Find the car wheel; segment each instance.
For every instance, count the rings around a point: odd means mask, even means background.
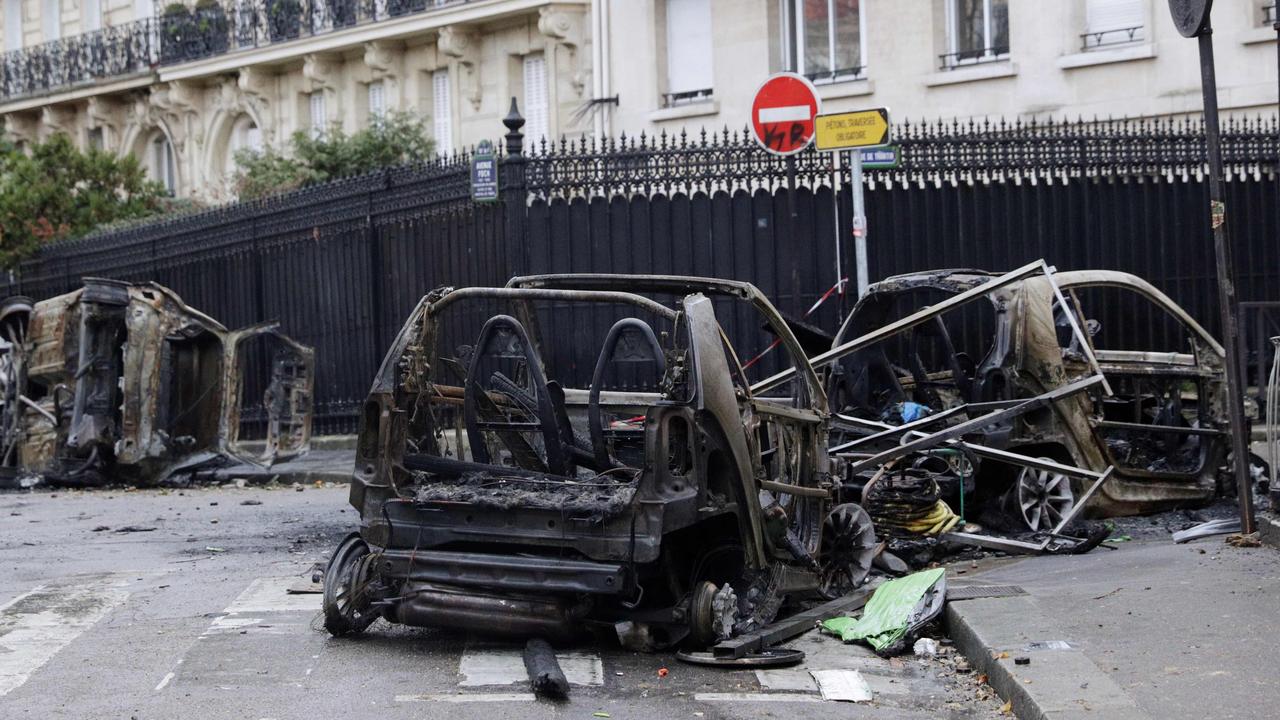
[[[323,593],[324,626],[331,635],[338,637],[357,634],[364,631],[379,615],[371,606],[368,588],[372,573],[371,553],[368,546],[358,534],[353,534],[345,538],[331,559],[324,573]]]
[[[1034,532],[1051,531],[1074,506],[1075,500],[1071,485],[1071,479],[1067,475],[1049,470],[1027,467],[1022,467],[1019,472],[1011,491],[1020,514],[1028,529]],[[1051,457],[1040,460],[1052,461]]]
[[[874,527],[871,518],[862,507],[854,503],[844,503],[833,508],[823,522],[819,557],[821,592],[829,598],[841,597],[864,583],[870,571],[877,545]]]

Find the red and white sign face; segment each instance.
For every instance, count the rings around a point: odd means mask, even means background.
[[[820,102],[815,88],[805,77],[792,73],[778,73],[765,81],[755,95],[751,111],[751,125],[755,138],[766,150],[779,155],[790,155],[805,149],[812,141],[815,131],[814,119],[820,110]]]

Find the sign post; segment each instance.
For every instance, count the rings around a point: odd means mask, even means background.
[[[816,146],[819,150],[835,152],[848,151],[853,206],[852,233],[854,240],[857,293],[860,297],[870,285],[867,254],[867,240],[868,236],[863,189],[863,148],[885,148],[891,141],[888,108],[877,108],[869,110],[821,115],[815,119]],[[890,163],[896,166],[897,158],[896,148],[892,148]]]
[[[1176,27],[1183,36],[1197,39],[1200,58],[1205,131],[1209,170],[1209,215],[1215,249],[1220,312],[1226,366],[1228,415],[1232,442],[1233,466],[1236,481],[1242,535],[1255,531],[1252,501],[1252,483],[1249,470],[1249,447],[1245,433],[1244,394],[1238,332],[1238,317],[1232,251],[1227,235],[1226,218],[1222,177],[1223,173],[1211,21],[1212,0],[1169,0],[1169,7]]]

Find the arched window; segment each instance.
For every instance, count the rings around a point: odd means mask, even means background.
[[[237,154],[242,150],[248,150],[254,152],[259,152],[263,149],[262,132],[252,117],[246,114],[241,114],[232,125],[228,139],[224,167],[228,175],[234,173],[238,166],[236,159]]]
[[[149,137],[145,147],[146,159],[145,164],[149,177],[163,186],[170,195],[175,195],[177,186],[176,165],[173,147],[167,136],[161,130],[154,130]]]

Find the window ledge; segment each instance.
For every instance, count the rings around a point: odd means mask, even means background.
[[[709,116],[718,114],[720,109],[719,102],[715,100],[705,100],[700,102],[678,105],[671,107],[658,109],[649,113],[648,122],[657,122],[695,117]]]
[[[954,69],[938,71],[925,77],[925,85],[930,87],[941,86],[994,79],[1014,77],[1018,74],[1017,65],[1006,60],[982,63],[969,66],[959,66]]]
[[[859,79],[847,80],[827,83],[817,84],[815,86],[821,99],[826,100],[869,95],[874,93],[874,84],[870,79],[861,78]]]
[[[1057,61],[1057,66],[1062,69],[1069,69],[1115,63],[1142,60],[1156,58],[1156,43],[1144,43],[1118,47],[1089,50],[1059,57]]]
[[[1268,42],[1274,42],[1278,33],[1270,26],[1260,26],[1245,31],[1238,34],[1237,37],[1241,44],[1254,44]]]

